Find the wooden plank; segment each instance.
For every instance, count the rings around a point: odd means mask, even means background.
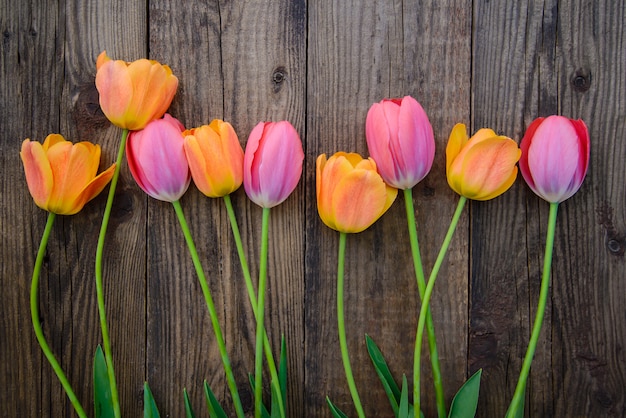
[[[469,360],[471,371],[483,368],[478,416],[503,416],[514,393],[535,314],[540,286],[548,205],[538,201],[524,185],[520,175],[517,183],[502,196],[488,202],[473,202],[472,207],[472,263]],[[520,141],[527,125],[537,116],[556,113],[555,49],[556,35],[556,2],[528,1],[505,5],[499,2],[477,3],[475,11],[472,92],[473,132],[484,126]],[[532,416],[551,416],[552,378],[549,372],[552,359],[549,331],[552,321],[548,305],[541,342],[537,347],[526,398],[526,411],[532,411]]]
[[[105,243],[103,262],[103,283],[108,324],[117,383],[123,415],[139,416],[143,408],[143,383],[145,379],[146,309],[145,279],[146,275],[146,226],[145,221],[146,197],[136,188],[124,161],[119,180]],[[66,20],[64,60],[65,77],[63,86],[61,127],[76,140],[89,140],[99,143],[102,148],[102,167],[108,167],[116,158],[122,131],[108,122],[98,107],[98,95],[95,89],[95,59],[105,49],[111,58],[132,61],[146,56],[146,3],[138,1],[124,2],[110,1],[69,5],[62,15]],[[65,245],[77,254],[67,262],[70,266],[78,262],[82,268],[72,284],[73,332],[77,340],[72,347],[72,357],[77,359],[70,372],[83,382],[78,394],[90,412],[93,408],[92,361],[97,344],[102,344],[96,301],[94,268],[97,239],[108,192],[107,188],[93,204],[89,217],[81,218],[82,223],[74,223],[75,244],[71,239]],[[97,22],[97,30],[86,22]]]
[[[626,87],[626,29],[623,24],[626,18],[626,5],[622,2],[603,1],[599,2],[569,1],[559,5],[558,22],[557,64],[559,113],[585,120],[589,129],[591,141],[591,159],[588,175],[580,191],[560,206],[553,272],[553,307],[554,325],[552,329],[554,381],[554,416],[599,416],[614,417],[623,416],[626,406],[626,395],[624,391],[624,339],[626,328],[624,303],[626,268],[624,260],[625,237],[624,233],[626,192],[624,186],[626,146],[621,139],[626,133],[626,104],[623,93]]]
[[[174,7],[168,2],[155,1],[150,3],[150,48],[152,56],[169,64],[180,74],[181,88],[171,111],[189,127],[208,123],[216,117],[232,123],[244,145],[251,129],[260,121],[287,119],[303,136],[305,96],[304,2],[286,1],[268,3],[259,1],[218,3],[190,2]],[[149,336],[149,378],[157,383],[157,394],[167,414],[183,415],[180,388],[186,384],[196,405],[203,405],[202,379],[206,379],[232,412],[221,363],[197,280],[170,207],[150,201],[151,240],[149,282]],[[254,368],[255,326],[226,212],[222,200],[209,200],[192,187],[182,200],[209,279],[244,407],[248,411],[254,407],[247,376]],[[289,406],[292,416],[300,416],[304,378],[303,359],[303,332],[304,286],[303,282],[304,232],[304,188],[302,184],[285,203],[272,210],[270,233],[270,250],[266,323],[277,359],[281,334],[287,338],[289,362]],[[258,274],[261,209],[248,202],[242,188],[232,196],[253,278]],[[176,241],[180,251],[172,254],[160,243]],[[162,360],[175,355],[182,359],[175,368]],[[169,276],[179,278],[174,281],[162,279]]]
[[[414,191],[421,247],[426,271],[431,269],[451,218],[457,199],[446,184],[444,150],[449,132],[455,122],[469,120],[470,5],[453,1],[434,4],[427,2],[348,2],[316,2],[310,5],[309,19],[308,116],[308,196],[313,200],[315,191],[314,167],[316,155],[344,150],[367,154],[364,132],[365,116],[370,105],[386,97],[399,97],[410,94],[422,103],[431,120],[437,141],[436,160],[431,174]],[[364,334],[369,334],[378,343],[398,380],[404,372],[411,380],[417,311],[419,299],[410,257],[403,198],[399,197],[388,213],[367,231],[347,238],[346,297],[347,339],[355,378],[367,415],[390,416],[391,410],[369,359],[364,342]],[[323,398],[327,396],[349,415],[355,415],[341,363],[336,325],[336,269],[338,234],[320,223],[314,204],[307,205],[307,230],[306,393],[304,407],[308,416],[325,416],[329,414]],[[467,219],[464,215],[455,237],[432,302],[448,402],[466,376],[466,333],[461,324],[467,323]],[[423,379],[424,409],[431,416],[435,409],[430,371],[426,366]],[[430,364],[426,355],[424,364]]]

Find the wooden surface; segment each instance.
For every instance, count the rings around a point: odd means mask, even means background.
[[[103,167],[114,160],[120,133],[100,112],[94,83],[96,57],[105,48],[112,58],[131,60],[147,57],[169,64],[181,83],[170,112],[190,128],[220,117],[232,123],[244,144],[253,126],[261,120],[290,120],[302,137],[306,157],[303,177],[293,196],[272,211],[267,310],[269,334],[276,352],[283,333],[288,341],[290,417],[329,417],[325,396],[355,417],[342,366],[337,335],[335,282],[338,235],[320,222],[315,205],[315,157],[341,150],[367,153],[363,126],[369,105],[386,97],[414,96],[428,112],[437,140],[436,160],[430,175],[414,189],[420,243],[427,273],[432,267],[458,198],[445,183],[445,145],[452,126],[461,121],[471,128],[490,127],[519,141],[527,125],[537,116],[560,114],[586,120],[591,136],[591,163],[582,190],[559,207],[549,306],[527,389],[527,417],[626,417],[626,216],[626,3],[612,0],[478,1],[323,0],[227,1],[53,1],[21,2],[2,0],[0,4],[2,33],[0,79],[0,231],[1,235],[0,408],[1,417],[70,417],[75,415],[32,332],[28,303],[31,273],[47,214],[32,204],[18,153],[24,137],[42,141],[49,132],[60,132],[72,141],[91,140],[103,146]],[[147,197],[135,184],[124,164],[107,237],[104,270],[107,311],[124,416],[141,416],[143,381],[149,381],[163,416],[183,417],[182,388],[187,387],[199,416],[207,416],[201,386],[205,378],[228,404],[221,365],[198,282],[172,207]],[[472,202],[465,210],[438,281],[432,302],[447,402],[469,375],[481,367],[484,371],[477,417],[503,417],[513,392],[530,333],[539,291],[548,208],[519,179],[510,191],[490,202]],[[363,335],[368,334],[379,344],[397,378],[411,373],[418,300],[408,243],[402,194],[387,214],[368,231],[347,237],[346,308],[348,343],[356,380],[368,416],[393,416],[366,352]],[[100,339],[93,269],[97,236],[106,198],[103,193],[74,217],[59,217],[53,229],[42,274],[40,310],[45,334],[87,410],[92,413],[91,357]],[[181,200],[207,273],[246,410],[253,406],[246,375],[253,370],[254,325],[223,201],[205,198],[193,186]],[[261,210],[239,190],[232,196],[253,275],[258,273]],[[422,390],[427,417],[436,414],[427,358]]]

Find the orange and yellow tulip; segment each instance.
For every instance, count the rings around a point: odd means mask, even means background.
[[[327,159],[325,154],[318,156],[316,164],[316,191],[319,216],[327,226],[340,232],[349,233],[357,233],[366,229],[385,213],[394,201],[397,195],[397,189],[388,186],[377,171],[376,164],[372,158],[364,159],[358,154],[352,153],[339,152]]]
[[[49,134],[42,145],[38,142],[27,139],[23,141],[20,154],[24,167],[28,188],[37,206],[47,211],[61,215],[71,215],[80,211],[86,203],[99,194],[111,179],[115,168],[115,164],[96,176],[99,165],[101,151],[99,146],[89,142],[71,143],[58,134]]]
[[[223,197],[237,190],[243,182],[243,165],[244,153],[236,133],[232,126],[227,122],[216,119],[209,124],[183,132],[185,138],[184,147],[193,180],[199,190],[208,197]]]
[[[493,130],[484,128],[477,131],[473,136],[469,138],[464,124],[456,124],[452,131],[446,149],[446,172],[449,185],[456,193],[469,199],[478,200],[488,200],[496,197],[508,190],[515,181],[518,170],[516,164],[522,154],[516,142],[505,136],[499,136]]]
[[[96,66],[97,70],[95,84],[100,96],[100,105],[107,118],[115,125],[121,128],[131,130],[138,130],[143,128],[151,121],[161,118],[170,106],[178,85],[178,80],[169,67],[153,60],[140,59],[130,63],[120,60],[111,60],[107,55],[105,50],[97,58]]]

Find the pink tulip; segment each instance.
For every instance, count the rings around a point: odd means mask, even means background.
[[[551,203],[559,203],[569,198],[580,188],[587,171],[590,154],[590,148],[589,135],[585,123],[581,120],[574,120],[561,116],[552,115],[546,118],[537,118],[529,126],[520,146],[522,154],[519,164],[522,175],[529,186],[538,196]]]
[[[186,191],[190,183],[191,178],[188,164],[184,150],[184,138],[182,134],[184,127],[179,121],[166,113],[164,118],[155,120],[149,123],[143,130],[130,132],[126,147],[127,159],[131,173],[138,185],[150,196],[163,201],[172,202],[179,200]]]
[[[387,184],[398,189],[411,189],[429,173],[434,159],[435,145],[433,130],[425,111],[415,99],[409,96],[399,99],[386,99],[372,105],[367,115],[366,122],[366,139],[370,155],[375,160],[380,174]]]
[[[283,202],[294,190],[301,176],[304,156],[301,140],[295,128],[287,121],[278,122],[261,122],[255,126],[249,136],[244,155],[244,189],[249,198],[258,205],[264,208],[271,208]]]

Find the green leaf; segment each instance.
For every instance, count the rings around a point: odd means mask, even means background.
[[[262,409],[261,412],[263,418],[271,418],[271,417],[264,404],[262,403],[261,404]],[[255,386],[255,378],[253,374],[249,373],[249,382],[251,386],[252,392],[254,392]]]
[[[278,375],[282,398],[284,408],[286,408],[287,396],[287,378],[288,372],[287,365],[288,367],[287,350],[286,341],[283,334],[281,338],[281,347],[279,365]]]
[[[271,384],[271,418],[281,418],[279,404],[278,405],[278,400],[282,395],[283,394],[277,392],[275,386]]]
[[[481,375],[482,373],[482,369],[480,369],[469,378],[461,387],[455,396],[450,407],[449,418],[473,418],[476,412],[478,401]]]
[[[401,393],[399,409],[398,414],[398,418],[409,418],[409,413],[408,390],[408,386],[407,379],[405,374],[403,374],[402,389]]]
[[[183,390],[184,396],[184,400],[185,408],[186,418],[195,418],[195,415],[191,405],[187,391],[185,389]]]
[[[344,413],[337,407],[332,403],[328,397],[326,397],[326,400],[329,407],[334,418],[348,418],[346,414]]]
[[[108,375],[108,371],[104,354],[100,345],[98,345],[94,356],[93,372],[94,384],[94,400],[95,418],[114,418],[114,406],[112,400],[110,381]]]
[[[150,390],[147,381],[144,384],[144,418],[160,418],[159,412],[152,394]]]
[[[217,400],[214,394],[205,379],[204,384],[204,389],[207,400],[207,405],[209,410],[209,414],[211,418],[228,418],[225,412]]]
[[[395,416],[397,417],[399,408],[398,403],[400,399],[401,393],[394,379],[381,352],[378,347],[370,337],[365,335],[367,349],[377,374],[383,386],[384,390],[387,395]]]

